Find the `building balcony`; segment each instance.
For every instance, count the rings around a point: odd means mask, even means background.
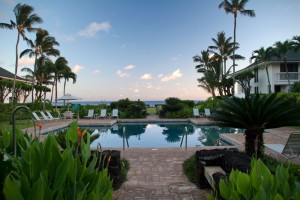
[[[292,81],[300,81],[300,73],[296,72],[288,72],[288,75],[286,72],[283,72],[275,74],[277,75],[277,79],[278,83],[280,81],[288,81],[288,76],[289,78],[289,80]]]

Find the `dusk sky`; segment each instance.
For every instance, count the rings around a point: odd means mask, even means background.
[[[196,72],[192,57],[213,44],[211,39],[216,38],[217,32],[224,31],[227,37],[233,37],[233,15],[225,13],[223,9],[217,8],[222,0],[85,0],[28,0],[24,1],[6,0],[0,0],[0,22],[7,23],[11,20],[15,21],[13,9],[17,3],[25,3],[35,8],[34,12],[43,19],[43,23],[36,26],[47,30],[60,44],[57,48],[68,61],[71,68],[77,75],[77,81],[74,85],[70,80],[66,88],[66,92],[79,97],[84,101],[116,100],[127,97],[132,100],[163,100],[168,97],[177,97],[181,99],[206,100],[210,95],[198,86],[197,78],[202,76]],[[254,10],[256,14],[255,18],[239,15],[237,19],[237,42],[241,45],[237,53],[247,58],[243,61],[237,61],[237,71],[249,65],[249,58],[252,52],[258,48],[271,46],[277,41],[283,41],[296,35],[300,35],[300,0],[250,0],[245,8]],[[0,29],[0,66],[14,73],[15,53],[15,47],[17,36],[17,30]],[[34,58],[25,57],[20,60],[19,69],[26,67],[33,68]],[[18,52],[21,52],[29,46],[21,39]],[[30,39],[35,40],[35,33],[25,33]],[[63,87],[61,83],[57,96],[62,96]],[[20,77],[25,73],[18,73]]]

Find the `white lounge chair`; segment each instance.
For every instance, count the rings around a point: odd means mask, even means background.
[[[34,121],[37,122],[44,122],[48,121],[48,120],[38,116],[36,112],[32,111],[32,115],[34,116]]]
[[[43,111],[40,111],[40,115],[41,114],[43,119],[48,120],[53,120],[51,118],[46,115]]]
[[[204,116],[207,117],[211,117],[211,113],[209,108],[204,108],[204,113],[205,111]]]
[[[113,108],[111,117],[115,117],[118,118],[118,109],[114,109]]]
[[[200,114],[198,109],[196,108],[194,108],[193,111],[193,117],[197,118],[198,117],[203,117],[203,114],[202,113]]]
[[[48,111],[46,111],[47,114],[50,119],[55,120],[59,120],[61,118],[53,117],[52,114]]]
[[[70,111],[65,111],[63,114],[63,118],[68,119],[73,119],[74,115],[75,114]]]
[[[296,158],[300,158],[300,132],[292,132],[289,137],[285,145],[281,144],[264,144],[264,146],[280,154],[287,160]],[[277,157],[276,153],[275,156]]]
[[[107,110],[105,109],[101,109],[100,114],[100,118],[107,118]]]
[[[94,118],[94,110],[93,109],[89,109],[88,111],[88,115],[83,118],[90,119]]]

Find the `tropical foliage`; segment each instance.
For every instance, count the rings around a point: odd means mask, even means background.
[[[241,85],[242,88],[244,93],[245,93],[245,97],[248,98],[250,96],[250,92],[251,88],[250,83],[251,79],[252,79],[256,76],[251,72],[253,71],[247,70],[245,71],[244,71],[238,74],[236,77],[237,82]]]
[[[165,103],[166,104],[162,105],[162,109],[160,112],[160,117],[165,118],[185,118],[192,117],[192,108],[194,107],[194,103],[193,101],[181,100],[178,98],[174,97],[170,97],[170,98],[165,99]]]
[[[287,199],[300,199],[300,183],[295,181],[295,177],[289,173],[289,167],[285,167],[282,165],[277,166],[275,174],[273,175],[263,162],[260,159],[258,160],[253,159],[251,163],[251,172],[248,174],[235,170],[231,171],[229,178],[226,180],[220,180],[219,185],[219,190],[209,196],[208,200],[219,199],[221,198],[226,200],[233,199],[243,199],[247,200],[254,199],[276,199],[280,200]]]
[[[113,102],[110,104],[111,110],[117,108],[119,111],[119,117],[122,118],[145,118],[147,113],[146,112],[146,106],[144,102],[142,101],[132,101],[127,98],[126,99],[122,99],[116,102]]]
[[[2,189],[5,199],[83,199],[112,199],[112,183],[107,174],[107,168],[100,172],[98,171],[97,160],[96,156],[91,157],[90,148],[90,139],[89,134],[84,131],[78,131],[77,124],[73,122],[67,132],[67,138],[66,140],[67,146],[65,150],[61,151],[58,144],[52,135],[48,136],[43,143],[36,139],[32,139],[25,134],[19,132],[17,139],[19,144],[17,158],[11,157],[9,154],[12,149],[11,143],[12,137],[10,133],[4,133],[0,139],[1,149],[0,153],[1,157],[5,156],[8,163],[0,167],[6,167],[4,171],[0,171],[2,181],[5,176]],[[82,137],[87,134],[86,142]],[[10,163],[14,163],[15,168],[11,167]]]
[[[287,126],[300,125],[300,109],[299,105],[295,102],[287,101],[280,97],[278,97],[275,93],[271,95],[261,95],[257,94],[245,99],[242,99],[234,97],[225,99],[221,104],[219,109],[217,109],[211,119],[221,122],[223,126],[245,129],[245,150],[248,155],[260,157],[263,152],[263,135],[265,129],[282,127],[283,126]]]

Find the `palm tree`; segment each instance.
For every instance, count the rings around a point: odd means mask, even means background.
[[[235,60],[236,34],[236,22],[237,16],[240,12],[240,14],[252,17],[255,17],[255,13],[254,10],[246,10],[245,7],[248,2],[248,0],[230,0],[230,2],[227,0],[223,0],[219,5],[219,9],[223,7],[225,11],[228,15],[228,13],[232,13],[234,16],[234,39],[233,46],[234,44],[233,51],[233,73],[235,73]],[[233,85],[235,81],[234,80],[234,75],[233,78]],[[234,86],[233,88],[233,95],[234,93]]]
[[[64,77],[64,86],[63,95],[65,95],[66,82],[70,80],[68,79],[72,79],[73,80],[73,84],[76,83],[77,77],[78,76],[74,73],[72,71],[70,67],[67,67],[62,71],[61,76],[63,79]]]
[[[217,33],[217,38],[212,38],[212,40],[214,44],[214,46],[209,46],[209,52],[213,53],[214,55],[222,61],[221,64],[221,73],[223,76],[226,72],[226,62],[229,56],[232,54],[233,50],[233,43],[231,42],[232,38],[231,37],[227,38],[226,39],[225,32],[222,31]]]
[[[284,41],[283,43],[279,41],[274,44],[276,53],[281,56],[281,60],[283,60],[285,68],[287,78],[289,87],[290,85],[290,81],[288,69],[287,64],[287,55],[288,51],[292,50],[292,43],[288,40]]]
[[[293,36],[292,41],[292,46],[295,52],[296,50],[296,52],[300,51],[300,36]]]
[[[201,64],[196,65],[195,68],[196,68],[198,73],[204,73],[207,69],[210,61],[211,61],[209,52],[208,50],[206,50],[201,51],[201,56],[197,55],[193,57],[194,62],[198,62]]]
[[[36,38],[34,42],[30,40],[28,41],[31,47],[31,49],[26,49],[20,54],[20,58],[21,57],[27,54],[29,55],[29,57],[35,56],[34,73],[35,73],[37,69],[37,62],[38,56],[44,57],[47,56],[59,56],[60,53],[59,50],[55,49],[54,46],[59,44],[55,39],[54,37],[50,36],[49,35],[48,31],[42,29],[38,29],[36,33]],[[32,88],[34,88],[35,82],[35,76],[33,76],[33,79]],[[32,92],[32,101],[34,101],[33,94],[33,89]]]
[[[280,97],[276,97],[276,93],[269,95],[260,95],[258,94],[245,99],[243,98],[238,98],[234,97],[230,98],[226,98],[222,104],[221,102],[220,109],[216,110],[214,115],[212,115],[212,119],[221,122],[223,126],[245,129],[245,149],[247,154],[251,156],[255,155],[255,152],[257,157],[261,156],[263,152],[263,134],[265,129],[276,128],[286,126],[300,125],[300,114],[299,105],[292,101],[287,101]]]
[[[15,74],[13,84],[13,90],[12,95],[13,103],[15,96],[15,84],[17,75],[18,65],[18,56],[19,58],[18,52],[18,48],[20,37],[21,36],[25,39],[26,39],[25,32],[26,29],[28,32],[36,31],[36,28],[31,27],[35,24],[43,22],[42,21],[42,20],[39,16],[34,13],[31,13],[35,10],[31,6],[24,4],[20,4],[20,3],[15,6],[14,11],[16,22],[10,20],[10,24],[6,23],[0,23],[0,28],[4,28],[12,30],[13,29],[17,29],[18,33],[16,47],[16,53],[15,70]]]
[[[53,73],[54,71],[54,77],[55,93],[55,105],[57,105],[57,85],[58,81],[62,78],[62,73],[63,73],[65,69],[69,67],[68,65],[68,61],[63,57],[59,57],[55,62],[54,64],[55,66]]]
[[[250,58],[250,63],[253,59],[256,64],[263,63],[264,63],[265,69],[267,74],[268,84],[268,92],[269,94],[272,93],[271,89],[270,76],[269,78],[268,64],[267,62],[274,56],[276,56],[276,53],[272,47],[269,47],[265,49],[266,48],[262,47],[261,48],[252,52],[252,56]]]

